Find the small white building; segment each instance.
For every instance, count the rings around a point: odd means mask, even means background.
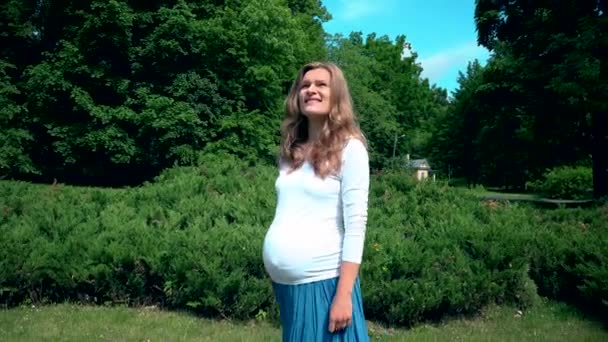
[[[427,159],[410,159],[409,153],[406,156],[406,167],[411,170],[414,174],[415,178],[420,181],[428,178],[430,173],[431,169],[430,165]]]

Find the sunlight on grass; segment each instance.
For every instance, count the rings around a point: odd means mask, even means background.
[[[480,317],[465,319],[454,319],[438,324],[425,324],[419,325],[409,330],[384,331],[384,336],[376,333],[374,340],[385,341],[608,341],[608,330],[599,322],[586,318],[575,310],[564,304],[543,300],[541,304],[524,312],[510,307],[494,307],[487,309]]]
[[[487,196],[494,197],[502,199],[527,199],[531,200],[535,199],[539,199],[542,197],[536,194],[528,193],[504,192],[487,189],[482,186],[477,186],[469,188],[465,185],[460,186],[454,186],[452,187],[458,191],[461,191],[465,193],[469,193],[473,194],[477,196]]]
[[[121,307],[90,307],[71,305],[54,306],[30,308],[26,307],[0,311],[0,341],[60,340],[65,341],[138,341],[280,341],[278,328],[273,327],[268,323],[233,323],[225,321],[214,321],[198,318],[187,314],[142,308],[136,309]]]
[[[59,305],[44,307],[24,307],[0,311],[0,341],[35,341],[45,340],[78,341],[176,341],[280,341],[280,329],[272,324],[265,322],[242,323],[201,319],[187,314],[161,311],[156,309],[133,309],[121,307],[88,307],[73,305]],[[522,313],[511,307],[492,307],[477,318],[455,319],[438,324],[423,324],[410,329],[386,328],[378,324],[370,323],[370,333],[373,341],[581,341],[608,341],[608,330],[600,323],[587,319],[566,305],[546,301],[536,307]]]

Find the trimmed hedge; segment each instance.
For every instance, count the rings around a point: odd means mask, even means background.
[[[278,314],[269,280],[264,270],[261,257],[262,240],[273,215],[275,202],[274,185],[276,169],[265,166],[252,167],[229,156],[203,156],[196,167],[184,167],[167,170],[152,183],[129,189],[78,188],[60,185],[34,185],[18,182],[0,182],[0,301],[6,305],[74,300],[93,303],[157,304],[170,309],[187,309],[206,316],[245,319]],[[608,212],[606,208],[575,211],[579,217],[571,220],[568,209],[547,213],[513,205],[485,202],[439,183],[412,181],[395,172],[372,178],[368,234],[361,276],[366,314],[369,319],[399,324],[411,324],[421,320],[441,318],[452,314],[474,312],[489,303],[512,303],[525,307],[532,304],[536,295],[536,288],[529,275],[533,277],[543,294],[560,297],[573,291],[590,302],[606,300],[606,229],[594,215]],[[572,235],[566,228],[579,221],[584,222],[589,232]]]

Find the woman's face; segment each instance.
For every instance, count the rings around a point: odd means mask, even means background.
[[[307,71],[300,84],[298,100],[301,112],[310,119],[317,117],[325,116],[329,114],[331,107],[330,99],[331,93],[330,85],[331,75],[325,68],[318,68]]]

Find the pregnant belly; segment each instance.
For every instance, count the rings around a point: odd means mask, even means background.
[[[263,257],[266,270],[273,281],[286,284],[295,284],[304,282],[308,279],[313,279],[338,270],[340,254],[340,243],[334,238],[329,237],[324,239],[310,231],[290,229],[270,229],[265,237],[263,251]]]

